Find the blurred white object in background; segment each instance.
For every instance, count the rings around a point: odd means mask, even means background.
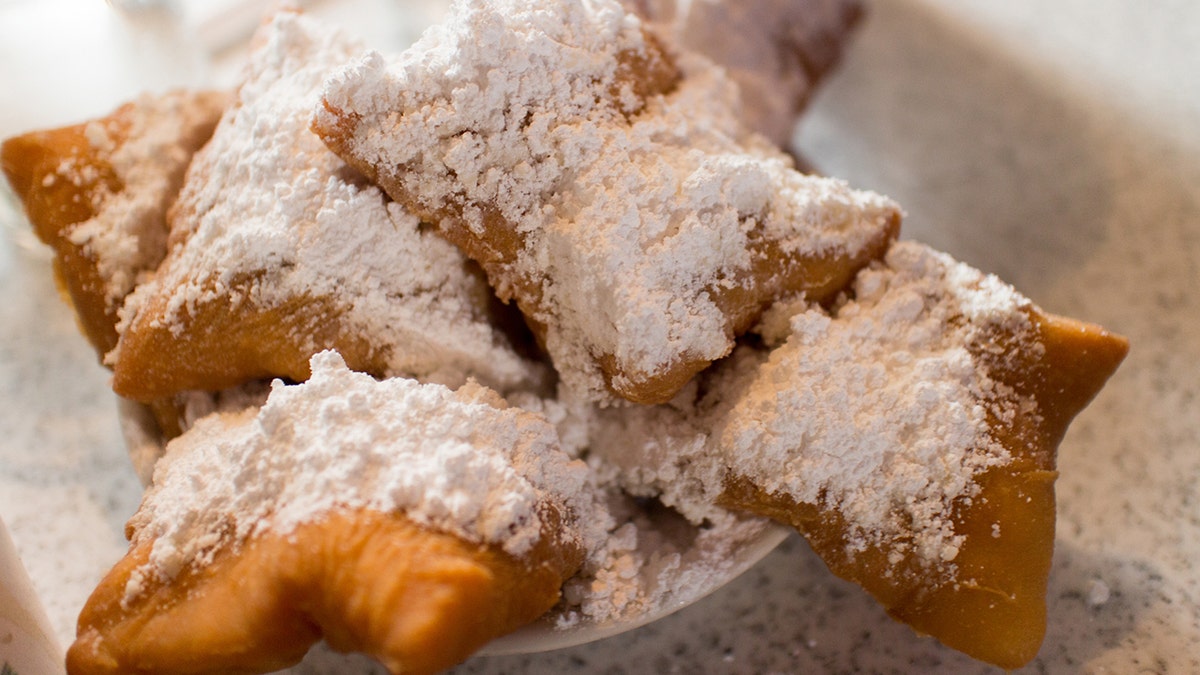
[[[0,138],[35,129],[62,125],[100,116],[141,92],[202,83],[207,76],[202,55],[194,42],[178,32],[178,25],[167,8],[145,9],[135,17],[96,0],[40,0],[0,4],[0,79],[9,105],[0,107]]]
[[[0,520],[0,667],[3,673],[14,673],[18,675],[52,675],[65,672],[63,651],[55,636],[45,610],[34,591],[30,579],[21,563],[14,545],[2,520]]]
[[[169,16],[180,33],[186,35],[206,53],[211,54],[222,51],[247,39],[268,7],[277,4],[277,0],[109,0],[109,4],[128,17],[137,21],[148,15],[160,14]]]
[[[101,116],[141,93],[180,87],[221,87],[236,84],[245,45],[264,14],[276,0],[9,0],[0,2],[0,80],[8,105],[0,106],[0,139],[34,129],[59,126]],[[374,47],[386,50],[402,49],[443,15],[449,0],[291,0],[311,15],[333,21]]]

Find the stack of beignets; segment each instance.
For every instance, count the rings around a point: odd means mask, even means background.
[[[649,24],[617,0],[494,0],[456,3],[449,21],[391,60],[285,9],[271,16],[256,36],[242,83],[213,132],[218,98],[175,94],[188,104],[148,116],[177,131],[169,166],[144,151],[116,161],[120,140],[162,135],[122,122],[131,107],[102,122],[8,140],[0,160],[39,231],[52,246],[86,332],[113,368],[116,393],[174,413],[158,415],[171,441],[128,531],[132,547],[88,600],[68,659],[70,672],[261,672],[296,662],[318,638],[339,650],[370,653],[393,672],[436,672],[551,609],[568,579],[604,567],[604,538],[616,527],[607,496],[653,500],[700,528],[742,513],[795,526],[836,574],[859,583],[896,618],[974,657],[1011,669],[1035,656],[1045,627],[1045,590],[1053,544],[1055,452],[1067,426],[1120,364],[1128,344],[1100,328],[1045,313],[1007,285],[917,243],[897,241],[901,208],[888,198],[796,170],[788,155],[746,125],[738,87],[721,68],[683,47],[686,18],[663,3],[632,3],[657,21]],[[135,171],[163,173],[151,207],[133,219],[111,196],[151,182]],[[106,258],[96,240],[136,227],[124,240],[146,244],[147,257]],[[554,404],[578,408],[585,435],[568,440],[542,412]],[[846,0],[812,22],[844,34],[857,16],[858,4]],[[172,421],[190,396],[215,401],[232,386],[236,405],[200,405],[200,419]],[[546,354],[524,343],[497,300],[514,303]],[[275,377],[265,402],[255,393]]]

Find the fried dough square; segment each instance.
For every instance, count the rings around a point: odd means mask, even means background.
[[[1054,544],[1056,451],[1069,423],[1095,396],[1126,355],[1128,341],[1096,326],[1045,313],[1004,283],[918,244],[903,241],[892,248],[885,263],[861,272],[851,297],[832,313],[812,309],[792,318],[787,338],[750,377],[733,383],[713,436],[730,468],[719,503],[777,519],[798,528],[835,573],[864,587],[895,618],[971,656],[1007,668],[1021,667],[1037,654],[1046,628],[1045,594]]]
[[[356,42],[293,11],[280,11],[259,30],[236,100],[221,120],[210,143],[196,156],[170,217],[170,250],[155,278],[127,299],[121,339],[111,358],[116,393],[135,400],[151,401],[191,390],[219,390],[260,378],[283,377],[299,382],[307,377],[309,356],[323,349],[336,348],[354,369],[382,376],[404,374],[458,386],[470,376],[503,390],[540,384],[547,369],[520,355],[506,332],[494,321],[497,304],[480,271],[448,243],[338,159],[307,129],[312,106],[319,100],[322,79],[363,49]]]
[[[313,127],[332,149],[479,262],[502,300],[514,299],[549,353],[568,393],[581,399],[657,403],[668,400],[696,373],[724,355],[776,297],[791,292],[820,302],[838,292],[861,266],[882,254],[897,232],[901,213],[894,202],[834,180],[797,173],[789,158],[763,138],[747,132],[738,116],[735,85],[707,60],[688,53],[669,53],[640,20],[613,1],[461,3],[449,23],[434,29],[393,63],[371,53],[330,79]]]
[[[297,386],[277,382],[262,409],[206,416],[170,444],[138,512],[129,522],[130,551],[101,582],[81,614],[77,637],[67,660],[72,674],[140,672],[217,673],[271,671],[298,661],[316,640],[323,638],[335,649],[370,654],[395,673],[433,673],[464,659],[487,641],[535,619],[557,602],[560,588],[602,536],[586,467],[562,452],[555,429],[544,417],[506,406],[496,393],[471,384],[457,391],[400,377],[382,381],[350,371],[335,352],[314,355],[311,380]]]
[[[117,344],[119,311],[127,295],[155,270],[165,255],[168,230],[165,216],[179,189],[194,152],[207,141],[228,101],[228,95],[220,92],[178,91],[160,95],[145,94],[102,118],[71,126],[32,132],[5,140],[0,147],[0,166],[23,205],[38,237],[54,251],[54,270],[75,312],[81,329],[101,357]]]

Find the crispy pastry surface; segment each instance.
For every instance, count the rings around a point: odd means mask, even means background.
[[[937,571],[908,551],[896,558],[897,548],[884,543],[857,552],[846,539],[852,525],[838,509],[827,505],[799,502],[785,493],[768,493],[734,469],[719,500],[722,505],[770,517],[798,528],[834,573],[864,587],[895,618],[975,658],[1006,668],[1019,668],[1038,654],[1047,624],[1045,597],[1054,545],[1056,450],[1071,420],[1091,401],[1122,361],[1128,349],[1128,341],[1097,326],[1030,309],[1039,349],[1013,343],[1012,335],[994,334],[989,344],[996,349],[975,355],[988,363],[992,378],[1012,388],[1014,397],[1030,397],[1037,402],[1037,415],[1020,415],[1008,420],[989,418],[990,433],[1011,455],[1009,463],[988,469],[976,478],[978,494],[955,501],[950,516],[956,533],[964,536],[950,574]]]
[[[0,165],[24,207],[39,238],[55,251],[55,272],[78,318],[80,328],[102,358],[117,344],[118,309],[135,284],[155,269],[166,253],[167,228],[166,213],[175,199],[193,154],[208,140],[229,98],[225,93],[182,91],[157,96],[145,95],[118,108],[106,117],[72,126],[32,132],[8,139],[0,147]]]
[[[266,672],[295,664],[319,638],[338,651],[368,653],[395,673],[434,673],[460,662],[488,641],[535,619],[557,602],[560,585],[580,565],[581,551],[555,547],[550,536],[520,560],[494,546],[477,545],[417,525],[401,516],[369,511],[336,512],[285,535],[267,533],[238,545],[220,549],[207,566],[185,568],[171,584],[150,580],[132,600],[125,599],[129,583],[150,556],[151,543],[133,549],[102,581],[80,615],[77,639],[68,652],[68,671],[74,675],[149,673],[201,674]]]
[[[594,10],[570,2],[561,12],[569,28],[524,27],[518,18],[497,20],[508,34],[496,39],[489,19],[461,28],[454,55],[464,66],[445,73],[437,70],[448,48],[438,43],[427,60],[410,54],[393,69],[378,56],[357,63],[332,80],[312,125],[328,146],[445,235],[483,268],[500,298],[515,301],[547,349],[569,390],[602,401],[610,394],[639,403],[665,403],[694,375],[722,356],[776,297],[799,293],[819,302],[838,292],[865,263],[882,255],[899,230],[900,211],[887,201],[793,171],[790,160],[737,122],[731,85],[707,64],[670,53],[652,31],[621,24],[618,41],[588,59],[577,59],[591,30],[613,30],[610,5]],[[481,85],[474,71],[500,72],[490,53],[475,46],[493,38],[514,75],[470,98],[463,93]],[[542,100],[541,89],[564,100]]]

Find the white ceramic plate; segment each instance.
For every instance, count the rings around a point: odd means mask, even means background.
[[[739,547],[718,574],[708,576],[703,584],[692,589],[686,594],[645,613],[606,623],[585,622],[569,628],[556,628],[552,618],[536,622],[494,641],[482,650],[480,654],[499,655],[543,652],[571,647],[611,637],[656,621],[696,602],[729,583],[748,570],[778,546],[791,530],[778,524],[765,524],[761,532]],[[677,571],[680,576],[687,576],[690,569],[686,564]]]

